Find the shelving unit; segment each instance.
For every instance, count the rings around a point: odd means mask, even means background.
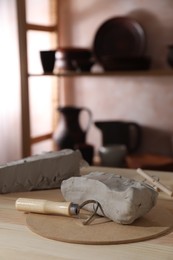
[[[36,76],[38,75],[28,75],[28,55],[27,57],[28,50],[28,45],[27,32],[29,31],[40,32],[53,33],[53,32],[57,34],[58,30],[58,20],[57,18],[55,24],[51,25],[45,25],[33,23],[33,24],[27,22],[26,15],[26,0],[16,0],[17,8],[18,29],[19,45],[20,60],[21,80],[21,110],[22,116],[21,114],[22,120],[22,157],[26,157],[31,155],[31,145],[50,139],[52,137],[52,133],[45,133],[44,135],[33,137],[31,135],[30,101],[29,92],[29,77]],[[55,3],[56,11],[58,8],[58,1],[54,1]],[[53,0],[52,2],[49,4],[53,4]],[[48,13],[51,10],[47,10]],[[38,76],[43,76],[42,74]],[[58,39],[57,44],[58,46]],[[58,11],[57,14],[58,17]]]
[[[90,77],[97,77],[95,76],[104,77],[110,77],[117,76],[115,77],[121,76],[125,77],[126,76],[158,76],[173,76],[173,70],[148,70],[146,71],[125,71],[101,72],[92,72],[94,73],[88,72],[80,72],[70,71],[54,73],[35,74],[30,74],[27,76],[47,76],[66,77],[81,77],[85,76]]]
[[[154,76],[158,77],[173,76],[173,70],[149,70],[141,71],[143,70],[137,71],[127,71],[93,72],[94,73],[88,72],[64,71],[53,73],[36,73],[30,74],[28,73],[26,51],[26,30],[44,31],[48,31],[50,32],[57,31],[57,25],[53,26],[42,26],[35,24],[27,24],[25,15],[24,6],[25,1],[21,1],[17,1],[18,5],[18,11],[20,19],[21,19],[19,24],[23,24],[20,29],[20,34],[21,54],[21,82],[22,88],[21,86],[22,98],[22,126],[23,138],[22,136],[23,144],[23,156],[28,156],[31,152],[30,150],[31,144],[39,142],[47,139],[51,137],[51,133],[45,134],[45,136],[36,137],[35,139],[31,138],[30,129],[30,121],[29,117],[30,117],[29,105],[28,84],[28,77],[43,77],[50,76],[59,78],[82,77],[94,78],[95,77],[147,77]],[[22,60],[25,60],[24,63]]]

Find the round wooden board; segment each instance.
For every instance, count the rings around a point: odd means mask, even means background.
[[[34,232],[44,237],[55,240],[65,242],[83,244],[99,244],[114,244],[129,243],[147,240],[153,238],[157,237],[166,233],[172,228],[173,224],[173,215],[167,210],[158,206],[150,211],[146,216],[136,220],[133,224],[129,225],[121,225],[116,223],[100,217],[93,222],[89,225],[83,225],[81,219],[74,217],[70,217],[47,215],[37,214],[31,213],[27,214],[27,224],[30,229]]]

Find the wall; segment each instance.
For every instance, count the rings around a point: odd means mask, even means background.
[[[61,98],[61,104],[66,105],[87,106],[93,111],[93,120],[106,120],[110,119],[115,120],[126,120],[138,122],[143,128],[143,141],[140,151],[154,152],[171,155],[173,154],[172,138],[173,130],[173,77],[169,75],[148,75],[133,76],[92,77],[84,77],[61,79],[61,88],[62,93]],[[152,60],[152,64],[151,69],[171,70],[168,65],[166,59],[168,45],[173,42],[173,18],[172,14],[173,8],[173,1],[169,0],[164,1],[160,0],[145,1],[131,0],[127,1],[123,0],[89,0],[85,1],[75,0],[60,0],[59,35],[61,46],[69,46],[92,47],[95,34],[101,24],[106,20],[112,17],[123,15],[127,15],[137,19],[141,24],[145,30],[147,42],[146,54],[151,56]],[[101,132],[93,125],[88,134],[88,142],[93,143],[97,149],[101,144]]]
[[[5,1],[7,0],[0,0],[0,11],[1,23],[0,32],[1,36],[0,49],[0,69],[1,73],[0,78],[0,136],[1,140],[0,149],[0,164],[3,164],[13,160],[21,159],[21,121],[20,84],[20,78],[19,57],[18,48],[16,8],[15,1],[13,0]]]

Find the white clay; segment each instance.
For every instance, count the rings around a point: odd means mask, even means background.
[[[16,161],[0,166],[0,193],[18,192],[43,189],[58,188],[60,187],[62,180],[66,179],[72,176],[80,176],[80,165],[82,157],[80,151],[75,151],[68,149],[54,152],[47,152],[39,155],[33,156]]]
[[[142,182],[140,182],[111,173],[93,172],[89,174],[81,177],[73,177],[63,181],[61,185],[61,190],[64,197],[66,201],[71,201],[79,204],[85,201],[90,199],[98,201],[101,205],[103,209],[105,215],[110,219],[118,223],[125,224],[130,224],[134,222],[134,220],[144,215],[152,209],[155,205],[157,200],[158,194],[153,188]],[[93,205],[86,205],[86,210],[93,211]],[[97,212],[102,215],[101,211]]]

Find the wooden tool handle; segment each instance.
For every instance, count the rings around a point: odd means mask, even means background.
[[[17,199],[15,205],[17,210],[21,211],[37,213],[48,214],[56,214],[69,216],[71,215],[70,208],[72,204],[71,202],[56,202],[40,199],[18,198],[20,199]]]
[[[154,179],[154,178],[150,176],[145,172],[141,169],[139,168],[136,170],[138,174],[139,174],[143,177],[153,185],[157,187],[157,188],[161,190],[167,194],[172,197],[173,195],[173,191],[168,189],[167,187],[162,184],[158,181]]]

